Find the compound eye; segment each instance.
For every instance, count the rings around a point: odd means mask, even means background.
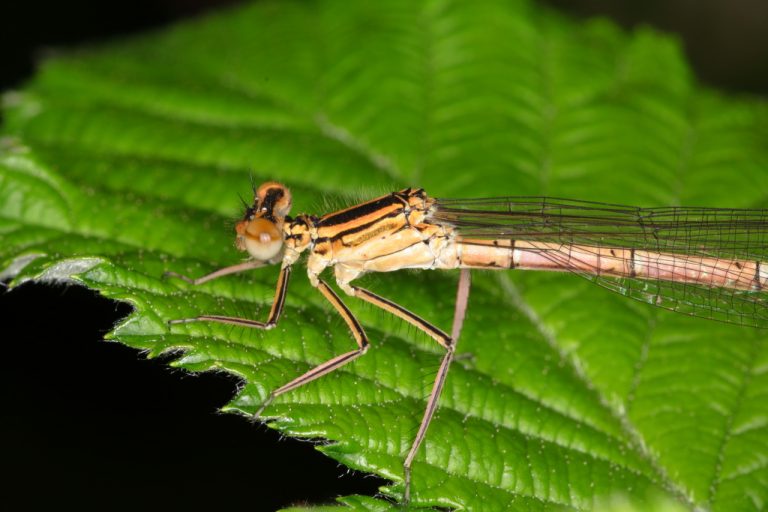
[[[282,248],[283,242],[282,236],[276,225],[272,222],[263,218],[257,218],[253,220],[244,220],[237,224],[236,229],[237,235],[236,246],[241,250],[246,250],[256,259],[264,261],[270,260],[279,254]]]

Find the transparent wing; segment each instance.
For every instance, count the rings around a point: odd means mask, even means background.
[[[738,278],[743,273],[750,272],[749,278],[768,271],[768,210],[672,207],[644,208],[540,197],[510,197],[466,200],[438,200],[431,216],[434,221],[453,225],[464,238],[485,240],[504,239],[528,242],[527,246],[565,271],[575,273],[617,293],[653,305],[693,316],[742,325],[768,328],[768,291],[759,286],[743,289],[707,285],[706,283],[623,276],[598,275],[585,269],[587,264],[581,265],[572,248],[577,245],[585,258],[605,249],[632,249],[656,254],[695,258],[700,270],[715,271],[715,267],[705,268],[713,260],[734,260],[733,279]],[[743,269],[739,261],[753,263]]]

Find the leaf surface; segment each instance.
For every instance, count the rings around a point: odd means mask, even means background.
[[[135,38],[49,60],[24,91],[6,94],[0,172],[0,266],[3,278],[78,281],[136,309],[109,337],[154,355],[179,352],[175,365],[192,371],[225,370],[243,378],[243,387],[227,409],[251,415],[272,389],[354,346],[343,323],[298,271],[293,278],[282,322],[269,332],[202,323],[167,326],[167,320],[209,313],[265,319],[274,293],[276,269],[262,269],[195,287],[161,277],[168,270],[196,276],[242,260],[232,244],[239,195],[249,196],[249,172],[256,181],[278,179],[293,189],[295,212],[321,213],[406,186],[422,186],[433,196],[551,195],[650,206],[679,204],[765,208],[768,195],[768,108],[756,99],[724,97],[695,84],[675,42],[642,28],[629,35],[602,20],[579,23],[524,1],[354,3],[324,0],[313,2],[261,2]],[[437,414],[414,466],[413,504],[483,510],[592,510],[617,494],[640,508],[660,496],[688,510],[765,511],[768,495],[768,355],[765,333],[676,315],[621,298],[573,276],[475,272],[468,316],[458,350],[467,355],[453,365]],[[402,496],[402,463],[418,425],[442,353],[433,341],[382,313],[346,298],[374,343],[367,355],[331,375],[280,397],[264,412],[285,435],[328,439],[319,449],[348,466],[393,480],[382,492],[396,501]],[[363,277],[361,283],[448,330],[457,275],[448,272],[401,273]],[[343,500],[360,511],[387,509],[387,501],[357,496]]]

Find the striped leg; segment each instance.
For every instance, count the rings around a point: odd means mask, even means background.
[[[271,392],[253,416],[253,420],[258,418],[266,407],[270,405],[275,398],[331,372],[352,361],[366,352],[369,346],[369,342],[364,330],[352,313],[333,290],[322,280],[318,280],[317,288],[339,313],[347,324],[358,346],[355,350],[345,353],[315,367],[293,380]],[[275,326],[283,309],[291,267],[283,267],[280,273],[274,301],[267,322],[262,322],[241,318],[213,315],[202,315],[194,318],[171,320],[169,324],[187,323],[199,321],[208,321],[253,328],[270,329]]]
[[[281,268],[277,284],[275,296],[273,302],[267,321],[265,322],[234,317],[214,315],[202,315],[197,317],[182,319],[169,320],[168,323],[172,325],[174,324],[189,323],[200,321],[208,321],[241,326],[246,327],[264,329],[271,329],[276,325],[283,310],[291,269],[290,265]],[[244,264],[233,267],[228,267],[198,279],[188,281],[195,285],[229,273],[233,273],[256,267],[249,267],[224,273],[222,271],[237,267],[244,266]],[[176,274],[177,277],[183,277]]]
[[[391,301],[362,288],[352,286],[353,294],[357,297],[381,308],[395,315],[418,328],[436,340],[446,351],[435,379],[418,431],[404,462],[404,502],[406,506],[410,500],[411,467],[420,446],[425,438],[428,427],[436,410],[449,368],[455,354],[455,348],[465,316],[468,299],[470,283],[470,269],[462,269],[460,274],[451,337],[444,332],[413,313]]]
[[[333,371],[365,354],[369,347],[369,342],[364,330],[358,321],[336,293],[322,280],[318,279],[317,288],[338,312],[347,324],[357,344],[358,348],[335,357],[311,369],[305,373],[270,393],[261,406],[254,414],[255,420],[274,399],[282,394],[295,389]]]

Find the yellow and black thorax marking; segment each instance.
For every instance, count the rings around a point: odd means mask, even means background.
[[[323,256],[330,254],[342,254],[347,250],[356,248],[376,238],[387,237],[407,228],[419,225],[423,222],[433,202],[422,189],[407,188],[340,211],[325,215],[314,220],[312,228],[313,253]]]

